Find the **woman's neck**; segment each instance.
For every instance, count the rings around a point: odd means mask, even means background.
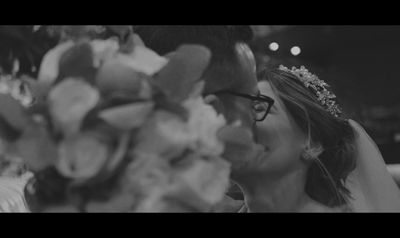
[[[236,181],[243,191],[247,208],[249,212],[294,212],[302,210],[303,207],[311,201],[311,200],[305,192],[306,171],[302,170],[298,170],[279,177],[265,176],[264,177],[258,176],[253,176],[239,179]]]

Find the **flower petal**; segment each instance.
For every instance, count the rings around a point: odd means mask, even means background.
[[[191,134],[183,120],[176,115],[165,111],[156,111],[148,121],[143,126],[139,131],[136,138],[137,142],[135,146],[135,150],[144,153],[152,153],[158,155],[167,160],[180,155],[195,139],[195,135]]]
[[[52,84],[55,81],[59,74],[59,64],[61,56],[68,50],[72,47],[74,46],[74,42],[71,40],[62,43],[58,45],[48,52],[46,54],[43,58],[42,62],[41,63],[39,72],[38,77],[39,82],[44,82],[48,84]]]
[[[147,118],[149,114],[154,108],[154,102],[138,102],[130,104],[114,107],[104,110],[99,113],[99,118],[104,120],[111,125],[123,130],[128,130],[140,127]]]
[[[222,200],[227,189],[229,185],[230,164],[222,159],[216,158],[211,159],[207,161],[199,158],[196,158],[192,160],[191,166],[187,167],[180,171],[177,171],[176,175],[192,190],[204,201],[211,205],[215,204]]]
[[[112,57],[116,54],[117,54],[119,47],[119,45],[117,41],[112,39],[107,39],[109,40],[92,40],[90,43],[91,46],[93,51],[94,59],[93,65],[97,68],[98,67],[106,60]]]
[[[93,177],[101,171],[107,160],[109,155],[109,150],[106,144],[99,141],[94,135],[88,133],[86,134],[80,134],[66,138],[59,146],[59,156],[57,166],[58,171],[63,175],[70,178],[79,179],[88,179]]]
[[[117,147],[113,153],[110,157],[107,163],[105,170],[106,173],[114,171],[123,160],[125,155],[126,155],[129,145],[130,140],[130,136],[129,133],[126,133],[121,136],[118,142],[118,143]]]
[[[139,95],[143,89],[143,85],[142,81],[146,80],[146,76],[130,66],[126,61],[132,61],[129,55],[118,54],[113,57],[105,61],[98,71],[96,77],[96,84],[99,89],[103,95],[107,96],[111,93],[118,91],[124,92],[128,92],[133,95]]]
[[[162,69],[168,62],[169,61],[165,58],[160,56],[150,49],[140,45],[136,45],[133,52],[130,56],[132,60],[126,60],[125,62],[134,69],[138,71],[146,74],[150,76],[154,75],[156,73]]]
[[[95,107],[98,102],[100,97],[98,91],[85,82],[81,80],[73,78],[69,78],[56,85],[50,92],[49,97],[50,111],[51,115],[61,128],[65,135],[76,133],[79,129],[82,120],[89,111]]]

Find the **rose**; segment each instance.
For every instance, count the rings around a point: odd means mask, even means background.
[[[193,144],[196,138],[194,134],[189,129],[186,122],[181,118],[175,114],[162,110],[158,110],[153,113],[148,120],[139,131],[136,139],[137,143],[135,146],[135,152],[154,154],[166,159],[171,159],[180,156],[186,148],[188,148],[190,144]]]
[[[192,149],[197,151],[203,155],[217,156],[221,154],[224,150],[224,145],[217,136],[217,131],[227,123],[223,115],[217,115],[216,111],[209,105],[205,104],[201,96],[196,98],[189,98],[183,102],[184,107],[189,111],[189,118],[188,122],[189,132],[196,136],[196,141],[191,145]]]
[[[51,116],[62,130],[65,136],[76,133],[80,129],[81,122],[88,112],[95,107],[100,99],[100,96],[97,90],[82,80],[75,78],[67,78],[55,86],[49,93],[49,104]]]
[[[215,157],[208,160],[200,159],[199,154],[194,154],[187,158],[186,161],[187,165],[180,169],[178,168],[173,175],[184,185],[183,188],[187,188],[195,194],[201,201],[197,202],[203,207],[203,202],[211,206],[222,200],[226,190],[229,186],[229,182],[230,164],[221,158]]]
[[[93,177],[101,171],[110,155],[110,149],[106,143],[101,140],[101,135],[95,132],[87,132],[82,134],[77,134],[66,138],[60,143],[58,153],[58,161],[56,166],[59,172],[66,177],[81,180],[85,180]]]

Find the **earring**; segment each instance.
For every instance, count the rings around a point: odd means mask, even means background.
[[[315,158],[315,156],[311,153],[310,149],[306,148],[308,149],[304,149],[301,155],[301,157],[304,161],[309,162],[313,161]]]

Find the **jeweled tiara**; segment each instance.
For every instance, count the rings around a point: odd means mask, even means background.
[[[335,117],[339,117],[342,112],[338,105],[337,105],[335,100],[336,96],[330,91],[326,88],[330,86],[322,80],[321,80],[315,75],[311,73],[303,66],[299,68],[293,67],[290,69],[280,64],[279,69],[281,70],[290,73],[294,75],[303,83],[306,88],[311,88],[316,95],[318,100],[326,109],[328,111]]]

